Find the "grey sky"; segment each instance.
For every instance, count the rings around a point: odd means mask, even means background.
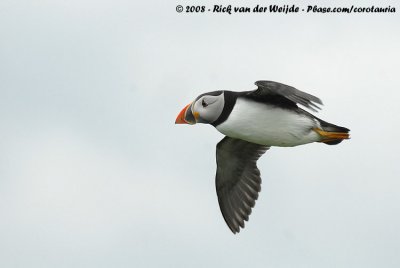
[[[177,14],[175,6],[186,2],[157,1],[138,3],[131,1],[1,1],[0,6],[0,230],[0,267],[286,267],[400,267],[400,189],[398,157],[400,82],[400,23],[399,10],[393,14],[300,14],[282,15],[260,14],[229,15],[205,14]],[[260,78],[283,82],[320,97],[325,104],[318,116],[328,121],[351,128],[352,139],[337,146],[314,144],[293,148],[272,148],[258,162],[263,181],[260,197],[245,229],[236,236],[230,232],[219,211],[214,185],[216,144],[223,136],[209,125],[175,126],[174,120],[181,108],[202,92],[216,90],[250,90]],[[372,1],[353,1],[349,5],[369,6],[380,4]],[[233,1],[228,4],[257,5],[257,1]],[[383,4],[399,7],[393,1]],[[201,1],[210,6],[215,2]]]

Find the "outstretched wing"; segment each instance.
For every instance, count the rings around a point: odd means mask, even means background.
[[[249,96],[256,98],[265,98],[270,97],[275,98],[280,96],[290,101],[294,104],[300,104],[309,109],[316,112],[320,108],[317,104],[322,105],[322,101],[318,98],[312,95],[299,90],[295,88],[281,83],[270,81],[258,81],[254,83],[259,89],[249,92]]]
[[[260,173],[256,165],[257,159],[269,149],[269,146],[261,145],[234,138],[226,137],[217,144],[216,158],[217,162],[216,183],[216,188],[220,209],[227,224],[233,233],[240,232],[240,227],[244,229],[244,220],[248,220],[249,216],[261,189],[261,180]]]

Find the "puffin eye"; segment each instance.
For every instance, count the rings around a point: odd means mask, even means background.
[[[204,98],[202,101],[202,105],[204,108],[208,106],[209,105],[205,102]]]

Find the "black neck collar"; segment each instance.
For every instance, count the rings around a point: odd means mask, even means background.
[[[237,99],[237,94],[236,92],[228,91],[223,91],[224,93],[224,106],[221,114],[216,121],[212,122],[211,125],[213,125],[215,127],[220,124],[224,122],[229,116],[231,112],[232,111]]]

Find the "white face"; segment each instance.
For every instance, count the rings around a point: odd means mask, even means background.
[[[221,94],[216,96],[205,94],[193,102],[191,109],[192,113],[196,119],[196,123],[212,123],[218,119],[222,112],[224,107],[224,94],[222,91]]]

